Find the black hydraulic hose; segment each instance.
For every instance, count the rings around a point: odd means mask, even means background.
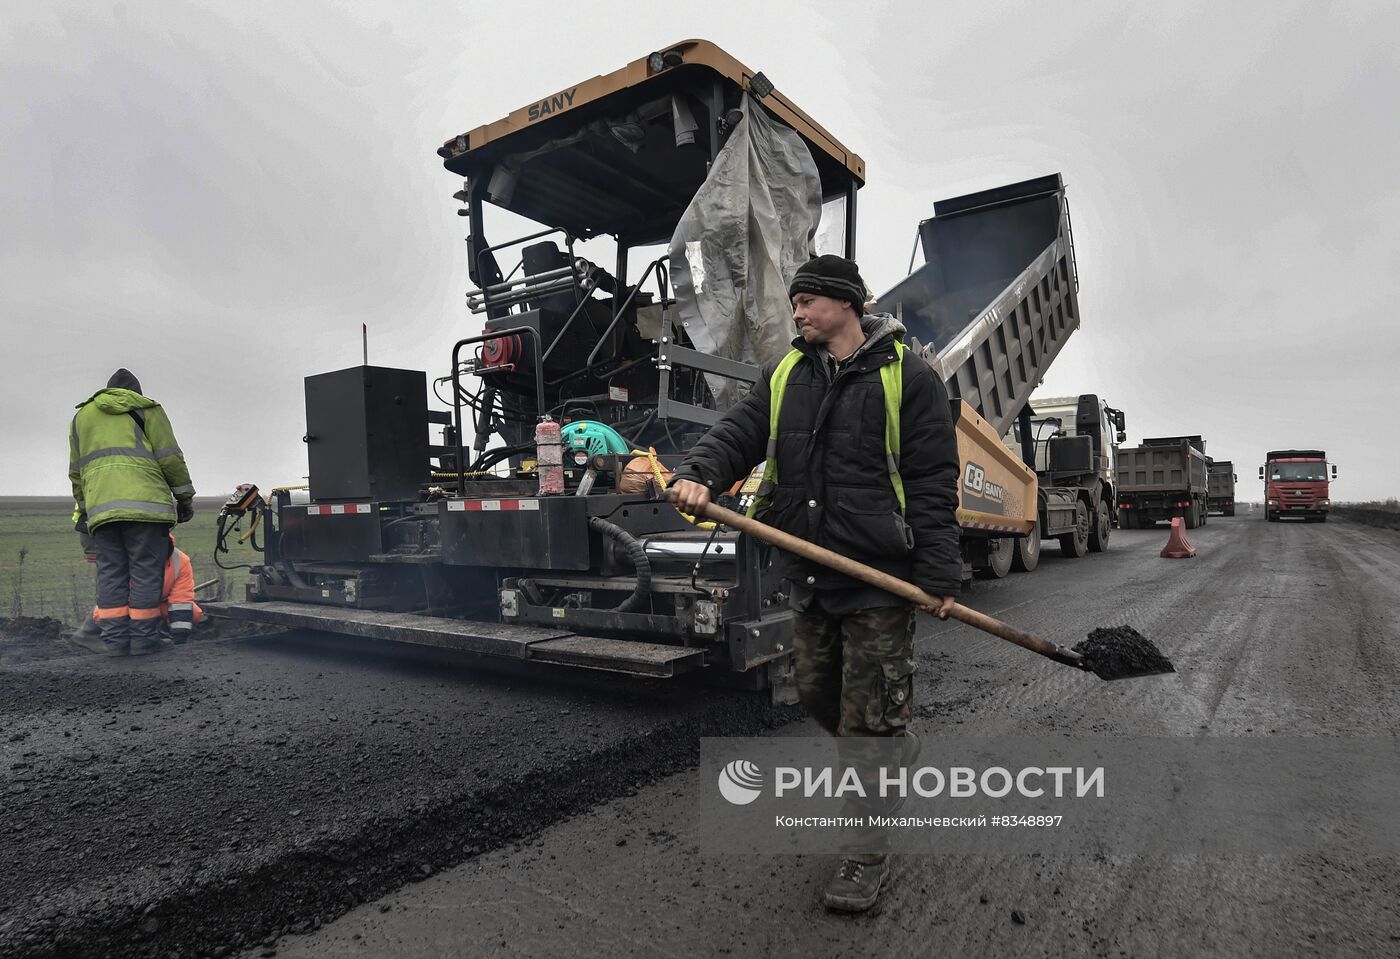
[[[589,527],[612,539],[626,550],[628,557],[634,566],[636,575],[636,584],[632,593],[612,611],[621,612],[637,612],[648,605],[651,591],[651,566],[642,543],[623,528],[596,516],[589,519]]]
[[[703,560],[716,538],[722,524],[714,523],[710,534],[700,554],[693,566],[690,582],[691,590],[705,595],[707,591],[700,589],[697,584],[697,579],[701,569]]]
[[[472,462],[466,471],[467,473],[480,472],[488,469],[503,460],[515,455],[521,454],[534,450],[534,445],[524,445],[498,448],[484,452]]]
[[[275,566],[287,579],[291,585],[299,589],[308,589],[308,585],[300,576],[289,561],[282,560]]]
[[[219,556],[229,553],[227,537],[238,530],[242,517],[240,516],[235,520],[232,526],[228,526],[229,513],[221,511],[217,524],[214,559],[217,567],[223,570],[230,571],[241,569],[254,570],[254,566],[246,563],[234,564],[225,564]],[[265,552],[264,547],[259,542],[257,534],[260,517],[256,510],[249,514],[251,533],[249,537],[253,549],[258,552]]]
[[[230,514],[221,511],[218,519],[216,534],[216,545],[214,555],[215,564],[220,569],[230,571],[240,569],[246,569],[253,570],[253,566],[249,564],[225,564],[220,557],[229,552],[226,540],[228,535],[237,529],[237,522],[232,529],[227,524]]]

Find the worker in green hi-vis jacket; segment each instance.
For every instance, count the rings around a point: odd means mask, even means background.
[[[143,395],[139,381],[129,370],[119,369],[104,388],[78,406],[70,430],[70,475],[75,502],[74,523],[78,533],[89,532],[96,546],[97,604],[95,615],[101,628],[100,638],[73,637],[82,645],[113,655],[153,653],[165,648],[159,638],[161,595],[172,525],[192,519],[194,487],[169,419],[159,403]]]

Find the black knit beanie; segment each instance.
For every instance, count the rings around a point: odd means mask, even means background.
[[[128,369],[120,368],[110,378],[107,384],[107,388],[117,388],[126,389],[136,393],[141,393],[141,386],[138,379]]]
[[[866,300],[866,287],[855,262],[832,254],[826,254],[812,259],[799,268],[789,287],[790,298],[800,293],[819,295],[849,302],[858,316],[863,314]]]

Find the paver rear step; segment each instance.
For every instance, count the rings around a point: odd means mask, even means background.
[[[704,651],[686,647],[629,640],[582,636],[562,630],[384,611],[318,606],[289,602],[203,603],[200,607],[210,616],[450,649],[479,654],[582,667],[645,676],[668,677],[703,665]]]

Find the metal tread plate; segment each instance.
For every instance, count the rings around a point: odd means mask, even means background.
[[[209,615],[296,628],[316,630],[445,648],[490,655],[525,658],[530,644],[573,635],[565,630],[509,625],[415,614],[284,602],[256,602],[252,603],[207,603],[200,606]]]
[[[654,676],[671,676],[677,671],[703,665],[704,651],[695,648],[610,638],[570,635],[532,643],[527,653],[529,660],[604,669]]]
[[[205,613],[211,616],[458,650],[467,652],[656,677],[663,677],[703,665],[704,653],[698,649],[637,641],[581,636],[563,630],[404,613],[272,601],[268,602],[216,602],[200,604]]]

